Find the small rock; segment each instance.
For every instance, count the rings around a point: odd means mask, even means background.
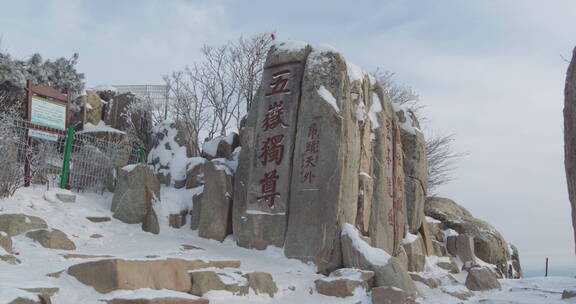
[[[106,301],[107,304],[209,304],[209,301],[205,299],[194,299],[182,298],[168,297],[166,298],[159,298],[147,299],[149,298],[141,299],[114,299]]]
[[[185,250],[204,250],[204,249],[193,245],[189,245],[186,244],[182,245],[182,249]]]
[[[89,236],[91,237],[89,238],[101,238],[104,236],[100,234],[93,234]]]
[[[32,293],[43,294],[47,295],[51,297],[55,295],[55,294],[59,292],[59,288],[54,288],[19,288],[21,289]]]
[[[13,246],[11,238],[6,234],[2,232],[0,232],[0,248],[3,248],[7,253],[11,253],[12,251],[12,246]]]
[[[252,272],[243,276],[247,278],[249,287],[257,294],[263,293],[267,294],[272,298],[277,293],[278,289],[276,284],[270,274],[263,272]]]
[[[479,268],[472,268],[469,273],[467,277],[465,282],[465,286],[469,289],[475,291],[481,291],[493,289],[501,289],[501,286],[497,279],[496,274],[489,269],[484,267]]]
[[[111,218],[109,217],[85,217],[90,221],[95,223],[106,222],[111,221]]]
[[[195,271],[189,273],[192,286],[190,293],[197,296],[201,296],[212,290],[223,290],[228,291],[236,295],[240,295],[242,296],[248,294],[249,288],[248,282],[239,281],[237,277],[232,276],[231,274],[219,274],[213,271]],[[224,283],[220,277],[220,275],[228,277],[228,279],[232,279],[233,283]],[[240,278],[245,279],[241,275]]]
[[[21,263],[21,261],[13,255],[0,255],[0,260],[4,261],[5,262],[13,265],[17,265]]]
[[[411,303],[404,291],[398,288],[392,287],[387,287],[381,286],[383,287],[377,287],[372,289],[372,304],[406,304]]]
[[[438,288],[440,284],[440,282],[438,279],[432,278],[427,278],[419,274],[413,273],[411,273],[409,274],[413,281],[421,282],[431,288]]]
[[[459,291],[453,291],[443,290],[443,292],[449,295],[457,298],[461,300],[466,300],[471,297],[475,295],[474,294],[472,291],[467,291],[463,290]]]
[[[456,274],[460,272],[458,265],[452,257],[450,257],[450,261],[449,262],[441,261],[436,263],[437,266],[443,269],[447,270],[451,273]]]
[[[76,199],[76,195],[72,194],[61,193],[57,193],[55,194],[58,199],[59,200],[64,203],[75,203]]]
[[[576,297],[576,290],[564,290],[562,293],[562,299],[568,299]]]
[[[40,230],[30,231],[25,236],[39,243],[45,248],[67,250],[75,250],[76,248],[75,244],[69,239],[65,233],[56,229],[50,231],[46,230]]]

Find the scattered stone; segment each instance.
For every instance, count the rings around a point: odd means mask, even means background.
[[[19,297],[15,299],[8,303],[9,304],[51,304],[51,301],[49,296],[45,295],[36,295],[36,300],[30,299],[32,298],[27,298]]]
[[[389,286],[399,288],[405,291],[409,296],[417,296],[417,290],[412,280],[403,266],[401,266],[397,259],[392,257],[383,250],[372,247],[364,242],[360,237],[358,231],[351,224],[344,224],[342,228],[342,245],[341,245],[345,267],[374,271],[375,275],[375,286]],[[369,252],[369,256],[364,254]]]
[[[54,296],[55,294],[59,292],[59,288],[51,287],[47,288],[19,288],[21,289],[32,293],[43,294],[47,295],[50,297]]]
[[[267,273],[263,272],[252,272],[243,276],[248,280],[248,286],[257,294],[268,294],[272,298],[278,292],[278,288],[271,275]]]
[[[60,278],[61,274],[65,271],[63,270],[61,271],[60,271],[52,273],[47,274],[46,276],[54,278]]]
[[[93,234],[89,236],[91,237],[89,238],[101,238],[104,236],[100,234]]]
[[[39,243],[45,248],[65,250],[76,250],[75,244],[69,239],[65,233],[59,230],[53,229],[50,231],[42,229],[44,230],[37,230],[26,233],[26,237],[30,238]]]
[[[151,200],[146,198],[149,191],[153,200],[160,200],[160,185],[157,178],[147,164],[138,164],[124,167],[118,171],[118,181],[114,195],[111,209],[113,213],[113,217],[118,219],[126,223],[131,224],[142,223],[149,211],[147,207],[152,205]]]
[[[186,224],[186,219],[189,212],[188,210],[183,210],[179,213],[175,214],[170,214],[169,217],[169,226],[178,229],[182,227]]]
[[[55,194],[58,199],[59,200],[64,203],[75,203],[76,201],[76,196],[75,194],[67,193],[57,193]]]
[[[107,304],[209,304],[209,301],[205,299],[193,299],[185,298],[165,297],[167,298],[141,299],[115,299],[106,301]]]
[[[457,264],[453,258],[451,257],[449,257],[449,262],[441,261],[436,263],[437,266],[448,271],[453,274],[456,274],[460,272],[460,270]]]
[[[576,297],[576,290],[564,290],[562,293],[562,299],[570,299]]]
[[[13,255],[0,255],[0,260],[4,261],[5,262],[10,264],[15,265],[21,264],[21,261]]]
[[[484,267],[478,268],[471,268],[465,282],[465,286],[469,289],[475,291],[481,291],[493,289],[501,289],[501,286],[497,279],[496,274],[489,269]]]
[[[7,233],[11,237],[31,230],[42,229],[48,228],[46,222],[42,219],[38,217],[25,215],[26,214],[0,214],[0,231]]]
[[[329,277],[315,280],[316,291],[327,296],[342,297],[341,298],[353,296],[356,288],[361,287],[368,291],[372,288],[375,272],[349,268],[342,268],[344,269],[339,269],[331,273]]]
[[[208,141],[203,144],[202,153],[202,157],[211,160],[217,158],[224,158],[231,159],[232,153],[240,144],[240,139],[237,133],[232,132],[226,136],[220,136]]]
[[[182,249],[185,250],[204,250],[204,249],[193,245],[189,245],[186,244],[182,245]]]
[[[464,290],[447,290],[443,288],[442,291],[447,294],[449,295],[457,298],[464,301],[468,299],[473,296],[474,296],[474,293],[472,291]]]
[[[472,238],[468,235],[464,235],[460,234],[461,235],[449,236],[447,238],[447,244],[446,246],[448,251],[451,255],[459,257],[464,263],[470,261],[474,261],[475,257],[474,250],[474,243]]]
[[[205,184],[204,177],[204,167],[206,160],[199,162],[196,163],[188,169],[186,176],[186,189],[191,189]]]
[[[74,276],[77,280],[86,285],[94,287],[99,293],[107,293],[115,290],[122,289],[133,290],[142,288],[161,289],[166,289],[184,292],[188,292],[191,288],[191,284],[188,271],[212,267],[221,268],[228,267],[237,268],[241,265],[239,261],[213,261],[207,262],[200,260],[189,261],[181,259],[149,260],[132,260],[108,259],[88,262],[71,266],[67,271],[69,275]]]
[[[372,304],[406,304],[413,303],[406,294],[403,290],[393,287],[380,286],[382,287],[376,287],[372,289]]]
[[[194,194],[192,198],[193,203],[193,207],[191,213],[191,228],[192,230],[196,230],[199,228],[201,212],[201,206],[203,196],[203,192],[199,192],[201,193]]]
[[[212,239],[222,242],[228,235],[232,233],[232,208],[233,182],[232,176],[228,173],[229,169],[223,165],[215,161],[205,163],[205,183],[200,212],[199,226],[198,233],[200,237]]]
[[[424,267],[426,262],[426,249],[422,238],[419,234],[417,237],[409,242],[405,242],[403,246],[405,251],[406,251],[408,263],[408,271],[413,272],[420,272],[424,271]]]
[[[111,258],[114,256],[106,255],[96,255],[78,254],[64,254],[66,255],[61,255],[66,259],[84,259],[103,258]]]
[[[190,293],[197,296],[202,296],[212,290],[225,290],[237,295],[243,296],[248,294],[249,288],[248,282],[241,275],[233,276],[230,274],[219,274],[213,271],[195,271],[189,273],[192,286],[190,290]],[[224,283],[220,276],[228,276],[227,281],[233,281],[230,283]]]
[[[11,237],[4,233],[5,232],[0,232],[0,248],[3,248],[7,253],[11,253],[12,251],[12,247],[13,245]]]
[[[438,288],[440,285],[440,280],[435,278],[431,278],[425,277],[420,274],[415,273],[411,273],[409,274],[412,280],[415,281],[420,282],[426,285],[431,288]]]
[[[154,207],[157,201],[152,195],[152,194],[146,186],[145,189],[145,195],[146,209],[146,213],[142,222],[142,230],[148,232],[155,234],[160,234],[160,228],[158,218]]]
[[[109,217],[85,217],[90,221],[95,223],[106,222],[111,221],[111,218]]]

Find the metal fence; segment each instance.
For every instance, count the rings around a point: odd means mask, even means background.
[[[27,121],[9,116],[0,114],[0,197],[10,195],[18,188],[26,183],[26,176],[29,175],[31,184],[47,184],[50,188],[59,186],[63,170],[64,156],[66,149],[66,141],[67,135],[63,132],[54,136],[52,140],[42,139],[26,136],[30,127]],[[81,132],[73,135],[70,152],[69,171],[67,178],[69,187],[81,191],[91,190],[102,191],[107,188],[111,190],[114,184],[115,177],[114,168],[137,162],[138,148],[131,146],[130,141],[118,136],[111,136],[103,137]]]

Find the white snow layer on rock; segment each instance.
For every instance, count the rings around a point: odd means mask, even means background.
[[[404,113],[405,121],[400,123],[400,127],[405,131],[411,134],[416,135],[416,131],[420,132],[422,131],[418,128],[413,126],[413,121],[409,111],[408,107],[404,105],[396,103],[392,103],[395,112],[399,112],[401,111]]]
[[[280,41],[275,43],[274,45],[278,51],[285,52],[297,52],[305,48],[308,44],[307,42],[296,40],[289,40],[287,41]]]
[[[163,122],[152,129],[152,132],[157,133],[168,133],[159,142],[159,144],[150,151],[148,157],[148,163],[152,163],[157,158],[160,164],[154,167],[155,174],[156,173],[170,174],[172,184],[173,182],[186,179],[186,174],[188,170],[206,161],[204,158],[196,157],[188,158],[186,152],[187,147],[178,145],[175,139],[177,133],[177,129],[169,127],[172,122]],[[164,169],[159,166],[160,165],[168,168],[169,169]],[[170,148],[170,150],[166,148],[167,144]]]
[[[348,223],[342,224],[342,235],[346,235],[350,237],[355,248],[364,255],[364,256],[371,264],[383,266],[387,265],[390,258],[391,257],[388,253],[381,249],[377,248],[371,246],[361,239],[359,231],[352,225]]]
[[[114,133],[125,134],[125,132],[119,130],[111,127],[107,125],[102,121],[99,121],[97,125],[90,123],[89,122],[85,124],[82,131],[76,132],[76,134],[90,133],[97,132],[103,132]]]
[[[100,91],[108,91],[117,92],[117,89],[113,86],[109,84],[103,84],[99,85],[95,86],[97,87],[92,88],[92,90],[97,92]]]
[[[213,139],[205,142],[202,147],[202,151],[206,154],[213,157],[217,154],[218,145],[222,140],[226,141],[229,145],[233,145],[234,134],[236,133],[229,133],[228,135],[224,136],[220,136],[216,137]]]
[[[373,101],[371,106],[369,110],[368,116],[371,122],[371,127],[373,131],[379,128],[380,126],[377,115],[379,113],[382,111],[382,106],[381,101],[377,94],[373,93]]]
[[[321,85],[317,92],[322,98],[325,101],[334,108],[335,112],[339,114],[340,110],[338,106],[337,101],[333,95],[322,85]]]
[[[349,77],[351,82],[356,81],[362,81],[366,73],[358,66],[348,61],[346,61],[347,69],[347,73]]]

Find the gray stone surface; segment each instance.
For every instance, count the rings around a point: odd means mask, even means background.
[[[467,235],[458,235],[454,236],[447,236],[447,244],[446,246],[448,251],[451,255],[459,257],[464,263],[470,261],[474,261],[475,257],[474,250],[474,243],[473,238]]]
[[[65,250],[75,250],[76,248],[75,244],[69,239],[65,233],[61,231],[56,229],[49,230],[39,230],[31,231],[26,233],[26,237],[27,237],[41,244],[45,248]]]
[[[205,175],[205,182],[204,191],[202,197],[198,229],[199,236],[216,240],[223,242],[227,235],[232,234],[232,217],[231,219],[232,210],[233,177],[227,173],[230,170],[216,161],[206,162],[204,167]]]
[[[373,271],[375,274],[375,286],[390,286],[402,289],[409,295],[413,296],[417,295],[417,290],[415,285],[405,268],[401,266],[397,259],[388,255],[385,251],[375,248],[369,249],[370,246],[362,241],[358,235],[354,236],[350,229],[347,231],[351,233],[343,233],[341,241],[344,266],[347,267]],[[358,249],[359,246],[371,251],[371,255],[376,253],[380,258],[376,261],[372,260],[368,257],[364,255],[363,251]],[[387,256],[389,257],[386,263],[382,261]],[[359,233],[354,228],[355,233]]]
[[[199,227],[200,223],[201,210],[202,204],[203,192],[193,195],[192,199],[193,203],[193,207],[191,213],[191,229],[196,231]]]
[[[501,289],[501,286],[497,279],[496,274],[489,269],[484,267],[471,268],[466,279],[465,284],[467,288],[473,291],[481,291],[495,289]]]
[[[149,203],[146,198],[146,188],[150,191],[153,196],[152,199],[160,200],[160,185],[152,170],[145,164],[139,164],[130,171],[119,170],[118,181],[114,195],[111,210],[113,213],[113,217],[129,224],[142,223],[147,213],[147,207]]]
[[[4,232],[8,234],[8,236],[14,236],[31,230],[42,229],[47,228],[46,222],[42,219],[38,217],[34,216],[30,216],[23,214],[0,214],[0,231]]]
[[[269,245],[283,247],[286,233],[287,212],[292,170],[292,149],[296,128],[296,117],[300,92],[300,84],[305,61],[310,49],[306,48],[299,51],[285,51],[275,46],[269,53],[262,76],[262,83],[247,118],[245,127],[242,129],[240,138],[242,149],[236,176],[233,213],[234,237],[238,245],[247,248],[265,249]],[[267,146],[267,151],[279,153],[263,153]],[[291,72],[282,75],[287,69]],[[275,111],[282,107],[283,111]]]

